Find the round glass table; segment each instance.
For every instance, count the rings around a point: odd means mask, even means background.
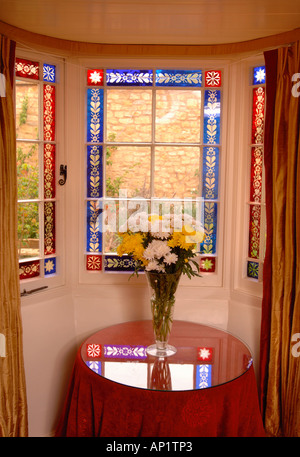
[[[257,388],[251,354],[246,345],[237,338],[227,332],[211,327],[185,321],[174,321],[169,342],[178,349],[175,355],[165,358],[158,358],[147,354],[146,348],[153,343],[154,336],[151,321],[124,322],[99,330],[84,341],[78,351],[75,361],[64,406],[55,436],[98,437],[243,437],[265,436],[259,408]]]
[[[158,358],[147,354],[146,349],[153,341],[154,336],[150,320],[124,323],[103,329],[90,336],[83,344],[81,348],[81,357],[85,364],[93,371],[109,380],[132,387],[156,390],[172,391],[202,389],[220,385],[233,380],[245,373],[250,367],[252,363],[251,353],[244,343],[232,335],[216,328],[183,321],[174,321],[169,342],[178,350],[172,357]]]

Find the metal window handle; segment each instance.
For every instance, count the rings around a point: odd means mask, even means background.
[[[67,177],[67,165],[60,165],[60,176],[62,176],[61,180],[60,178],[59,180],[59,184],[62,186],[66,183]]]

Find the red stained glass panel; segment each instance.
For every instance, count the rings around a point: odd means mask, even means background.
[[[21,263],[20,262],[19,269],[19,274],[20,280],[27,279],[39,276],[40,274],[40,264],[39,260],[34,261]]]
[[[214,70],[210,71],[205,71],[205,86],[208,87],[220,87],[221,85],[221,71],[217,71]]]
[[[87,255],[86,262],[86,269],[89,271],[101,271],[102,269],[102,256],[96,255]]]
[[[250,194],[250,201],[253,202],[260,203],[262,195],[262,188],[263,166],[263,147],[252,147],[251,152],[251,171]]]
[[[56,253],[55,240],[55,202],[45,202],[44,205],[44,254],[47,255]]]
[[[252,115],[252,144],[263,144],[264,128],[264,121],[265,99],[265,91],[264,87],[259,87],[254,89],[253,90]]]
[[[44,125],[44,141],[55,141],[55,86],[50,85],[45,83],[44,88],[44,93],[43,97],[44,97],[43,103],[44,111],[43,115]]]
[[[92,86],[90,85],[97,86],[103,86],[103,74],[104,74],[103,70],[95,69],[90,69],[88,70],[87,71],[87,85]]]
[[[200,260],[200,272],[208,272],[210,273],[215,272],[215,265],[216,259],[213,257],[202,257]]]
[[[261,206],[259,205],[251,205],[250,208],[249,232],[249,254],[248,252],[249,257],[256,259],[259,259],[260,234],[261,211]]]
[[[15,68],[16,74],[16,76],[37,80],[39,79],[39,62],[24,59],[16,58]]]
[[[47,143],[44,146],[44,199],[50,199],[55,198],[55,145]]]

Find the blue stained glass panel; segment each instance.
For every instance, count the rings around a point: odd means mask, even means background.
[[[260,84],[264,84],[266,81],[266,75],[265,66],[258,66],[260,67],[255,67],[253,70],[253,84],[255,85]]]
[[[220,90],[205,90],[204,103],[204,125],[203,140],[204,144],[220,144],[220,125],[221,103],[221,97]]]
[[[87,252],[91,252],[100,253],[102,250],[102,231],[101,229],[102,221],[101,212],[102,214],[100,201],[88,201],[87,204]]]
[[[201,389],[211,387],[212,383],[212,365],[208,364],[200,364],[202,365],[197,365],[196,370],[196,389]]]
[[[153,86],[153,74],[152,70],[139,70],[111,69],[107,69],[106,72],[106,82],[108,86]]]
[[[170,86],[191,87],[202,87],[202,71],[175,70],[156,70],[156,86],[166,86],[166,87]]]
[[[204,241],[200,245],[200,254],[216,254],[217,228],[217,203],[213,202],[209,202],[205,201],[204,204],[204,229],[206,237]]]
[[[247,266],[247,276],[251,278],[258,279],[259,268],[259,264],[258,262],[248,261]]]
[[[56,69],[55,65],[45,64],[43,66],[43,81],[45,81],[55,83],[56,81]]]
[[[147,358],[146,346],[119,345],[104,345],[104,357],[110,358],[133,359],[143,359]]]
[[[102,375],[102,365],[101,361],[88,360],[87,362],[86,360],[86,364],[91,370],[100,375]]]
[[[126,255],[122,256],[114,255],[106,255],[104,261],[104,270],[108,272],[133,272],[135,267],[135,262],[131,257]]]
[[[203,174],[202,178],[203,186],[203,190],[202,194],[204,199],[209,199],[211,200],[218,199],[218,188],[219,166],[219,148],[211,146],[212,147],[203,147]]]
[[[103,191],[102,174],[103,166],[102,161],[103,155],[102,146],[92,145],[88,145],[87,148],[87,198],[99,198],[103,196]]]
[[[103,140],[103,89],[97,88],[88,88],[87,91],[87,142],[94,143],[101,143]]]
[[[55,257],[53,258],[49,258],[45,259],[44,264],[44,272],[45,276],[56,273],[56,259]]]

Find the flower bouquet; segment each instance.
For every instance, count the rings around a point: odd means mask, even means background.
[[[204,240],[205,236],[203,228],[193,217],[186,214],[167,214],[160,216],[156,214],[147,215],[144,211],[130,217],[125,225],[120,228],[119,234],[121,241],[116,253],[120,256],[127,254],[132,257],[135,262],[135,275],[141,270],[145,271],[151,293],[151,300],[152,321],[156,343],[146,349],[149,354],[162,357],[174,354],[177,350],[168,344],[168,340],[172,325],[176,291],[182,274],[186,275],[190,278],[194,276],[199,276],[199,266],[195,259],[196,255],[196,246]]]

